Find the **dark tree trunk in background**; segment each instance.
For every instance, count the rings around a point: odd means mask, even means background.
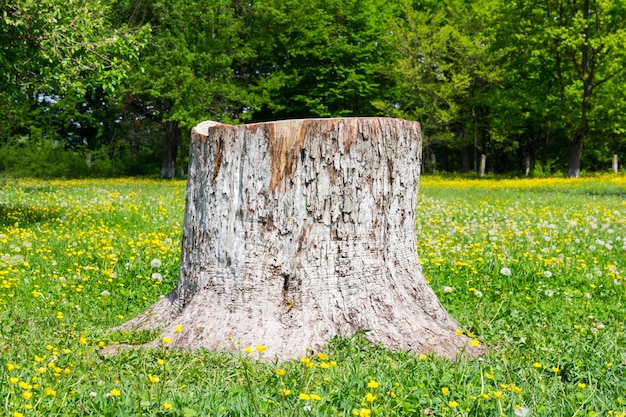
[[[178,122],[172,121],[168,122],[165,122],[165,135],[163,151],[163,161],[161,171],[161,178],[174,178],[176,174],[176,161],[179,148],[182,142],[182,137]]]
[[[387,118],[348,118],[281,121],[235,126],[205,121],[192,131],[180,273],[176,288],[138,317],[122,325],[119,329],[163,328],[162,336],[171,338],[174,347],[231,350],[263,343],[267,347],[266,358],[293,359],[322,348],[332,337],[369,329],[365,336],[393,348],[423,353],[435,352],[452,358],[458,351],[477,352],[467,345],[467,337],[454,334],[459,325],[448,315],[425,280],[416,254],[415,221],[416,201],[421,158],[421,135],[419,123]],[[158,346],[158,340],[147,346]]]

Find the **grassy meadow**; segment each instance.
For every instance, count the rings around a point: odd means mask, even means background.
[[[184,204],[184,183],[129,179],[115,180],[53,181],[0,179],[0,416],[252,416],[626,416],[626,176],[603,176],[580,179],[477,180],[423,177],[420,183],[417,226],[418,252],[427,279],[445,307],[459,323],[459,329],[490,348],[483,357],[451,361],[434,356],[392,352],[357,337],[331,340],[325,352],[295,362],[263,362],[263,346],[242,346],[238,355],[204,351],[189,353],[164,348],[148,351],[125,351],[111,358],[98,355],[100,348],[117,343],[138,344],[159,337],[158,332],[112,333],[106,330],[133,317],[173,288],[177,278]]]

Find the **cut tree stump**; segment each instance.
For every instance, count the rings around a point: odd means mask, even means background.
[[[415,211],[421,160],[421,133],[419,123],[387,118],[344,118],[289,120],[236,126],[210,122],[201,123],[192,130],[180,272],[176,289],[139,316],[116,329],[162,328],[162,337],[147,346],[157,346],[165,336],[173,341],[167,346],[232,351],[259,344],[267,345],[266,358],[293,359],[322,348],[334,335],[348,336],[367,328],[366,338],[394,349],[454,356],[461,351],[471,352],[467,337],[455,334],[458,324],[448,315],[425,280],[416,253]]]

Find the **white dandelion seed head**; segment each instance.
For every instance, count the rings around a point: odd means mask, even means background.
[[[155,269],[161,267],[162,263],[161,260],[155,258],[150,262],[150,266]]]
[[[444,286],[443,288],[443,292],[445,293],[449,293],[453,292],[453,288],[449,286]]]
[[[95,398],[98,394],[97,393],[92,391],[92,392],[89,393],[89,395],[91,398]]]
[[[514,409],[514,414],[519,417],[525,417],[529,415],[530,411],[530,409],[523,407],[518,407]]]
[[[107,290],[105,290],[101,292],[101,296],[106,297],[110,295],[110,292]]]
[[[153,273],[151,276],[151,277],[153,280],[161,282],[163,280],[163,276],[159,273]]]
[[[554,291],[549,289],[548,289],[544,291],[544,294],[549,297],[552,297],[554,295]]]
[[[546,278],[549,278],[553,276],[551,275],[553,275],[551,271],[544,271],[543,274]]]
[[[484,295],[483,294],[482,292],[477,290],[477,291],[474,292],[474,295],[479,298],[480,298]]]
[[[511,274],[511,270],[509,268],[505,267],[503,267],[502,269],[501,267],[500,274],[501,274],[505,276],[510,276]]]

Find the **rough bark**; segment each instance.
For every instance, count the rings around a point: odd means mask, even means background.
[[[266,358],[293,359],[322,348],[335,335],[349,336],[359,330],[371,329],[365,336],[397,350],[412,350],[419,353],[435,352],[450,357],[461,351],[470,351],[466,337],[454,334],[459,325],[446,313],[424,278],[416,255],[415,212],[421,153],[421,134],[418,123],[386,118],[349,118],[282,121],[236,126],[204,121],[192,131],[180,273],[176,289],[141,315],[123,325],[119,329],[162,327],[163,335],[173,339],[171,346],[228,350],[259,344],[267,345]],[[180,324],[182,332],[174,332]]]
[[[163,152],[163,158],[161,172],[161,178],[174,178],[176,174],[176,161],[178,149],[182,141],[181,131],[177,122],[170,121],[165,123],[165,134]]]

